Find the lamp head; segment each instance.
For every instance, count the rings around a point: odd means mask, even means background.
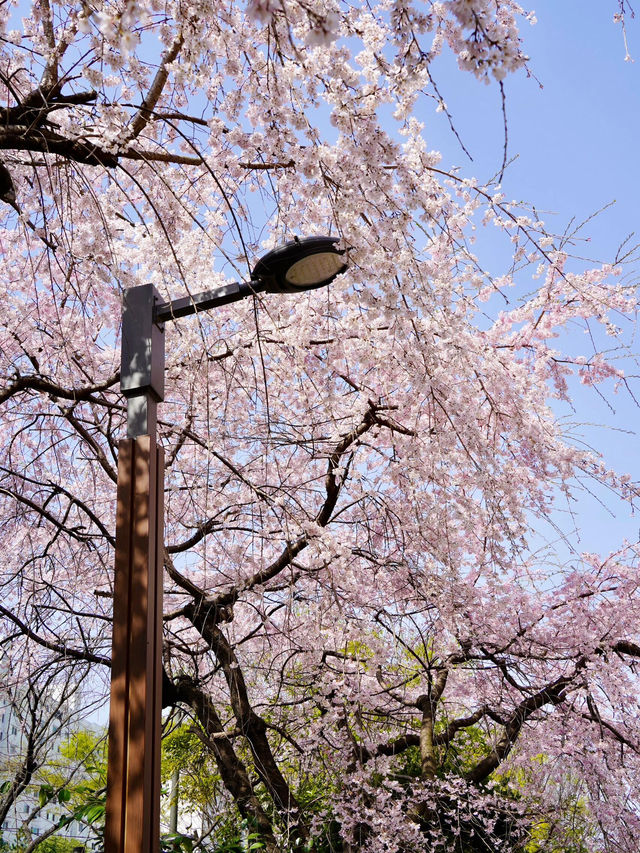
[[[338,238],[323,236],[313,237],[297,238],[270,251],[258,261],[252,272],[252,280],[260,282],[262,290],[268,293],[295,293],[318,288],[327,285],[348,268],[343,251],[335,248]]]

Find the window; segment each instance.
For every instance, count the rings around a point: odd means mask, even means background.
[[[12,726],[11,729],[11,734],[13,735],[17,735],[18,732],[17,727],[18,726]]]
[[[40,827],[36,826],[32,826],[31,829],[32,833],[35,835],[40,835],[41,831]]]

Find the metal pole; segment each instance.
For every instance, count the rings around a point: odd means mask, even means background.
[[[164,361],[164,332],[154,321],[154,308],[159,296],[151,284],[126,291],[123,309],[121,388],[128,400],[128,438],[119,442],[111,688],[105,842],[105,853],[156,853],[159,849],[160,789],[161,676],[163,540],[163,451],[156,444],[156,406],[163,399]]]
[[[118,477],[118,499],[114,596],[112,669],[105,841],[105,853],[146,853],[159,851],[161,684],[163,461],[162,449],[156,446],[155,436],[146,435],[122,440],[119,444]]]
[[[177,833],[178,829],[179,792],[180,772],[179,768],[176,768],[173,772],[171,779],[170,802],[170,807],[169,828],[172,833]]]

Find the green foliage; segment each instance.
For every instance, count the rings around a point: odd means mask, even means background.
[[[73,853],[79,848],[86,850],[77,839],[68,838],[57,836],[49,836],[41,841],[37,846],[37,853]],[[0,853],[20,853],[28,847],[32,843],[32,839],[27,830],[20,835],[15,843],[11,844],[0,839]]]
[[[593,853],[594,830],[589,817],[589,811],[586,801],[580,795],[580,785],[568,774],[560,782],[549,780],[546,785],[548,795],[555,790],[556,805],[551,808],[531,798],[528,792],[532,783],[532,772],[526,768],[519,768],[502,774],[493,773],[494,791],[509,799],[527,801],[529,805],[529,837],[523,853]],[[544,766],[549,759],[546,755],[540,754],[531,758],[532,765]]]
[[[445,747],[439,747],[439,777],[444,778],[451,775],[463,776],[483,757],[488,753],[489,749],[486,733],[479,726],[470,726],[457,733],[455,739]],[[416,745],[406,748],[398,758],[398,775],[400,779],[408,777],[413,778],[419,778],[422,772],[420,747]],[[435,735],[447,728],[445,722],[438,722],[435,727]]]
[[[64,787],[56,789],[51,783],[43,783],[38,790],[38,796],[39,804],[41,808],[55,799],[60,804],[68,803],[71,799],[72,793],[68,788]]]
[[[335,789],[335,785],[326,773],[313,776],[305,775],[296,791],[296,796],[301,807],[303,814],[321,816],[323,821],[318,825],[315,836],[308,841],[305,850],[315,853],[330,853],[343,848],[339,833],[339,823],[332,817],[331,800]]]
[[[551,818],[541,820],[532,826],[530,840],[526,847],[526,853],[592,853],[593,848],[590,843],[591,833],[588,827],[587,813],[585,809],[576,804],[578,815],[582,815],[582,820],[574,821],[573,806],[569,806],[564,809],[560,820]]]
[[[179,789],[181,805],[189,811],[200,812],[215,803],[220,787],[220,778],[213,758],[210,751],[196,731],[193,725],[184,724],[177,727],[162,739],[162,780],[165,784],[177,770],[180,775]]]
[[[554,790],[559,806],[549,814],[543,814],[532,822],[529,842],[526,848],[526,853],[593,853],[594,831],[587,803],[581,793],[581,784],[575,779],[568,775],[559,786],[557,782],[549,782],[546,788]],[[547,761],[545,756],[539,756],[533,760],[543,764]],[[523,773],[523,786],[527,783],[526,774]]]
[[[162,853],[192,853],[193,849],[193,839],[180,833],[169,833],[161,836],[161,849]]]
[[[56,836],[52,836],[45,839],[38,845],[37,849],[38,853],[73,853],[80,845],[77,839],[72,839]]]
[[[234,833],[228,835],[228,837],[220,839],[213,848],[214,853],[245,853],[245,851],[258,851],[264,848],[264,844],[260,839],[258,833],[252,832],[248,832],[248,821],[242,820]]]
[[[444,774],[452,773],[463,776],[469,771],[485,756],[490,752],[487,733],[480,726],[474,725],[460,730],[453,741],[443,752],[441,767]]]
[[[38,798],[41,807],[52,801],[65,807],[65,812],[58,821],[58,826],[61,830],[75,820],[93,826],[98,835],[103,831],[106,799],[107,751],[106,738],[86,730],[78,730],[71,735],[67,741],[61,744],[57,761],[42,769],[41,774],[43,781],[38,791]],[[60,853],[68,853],[65,845],[70,839],[52,836],[37,846],[40,851],[47,840],[60,845]],[[78,846],[78,841],[72,840],[72,849]]]

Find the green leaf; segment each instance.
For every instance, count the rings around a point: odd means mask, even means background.
[[[161,836],[162,849],[166,851],[172,851],[172,853],[181,853],[185,850],[185,853],[192,853],[193,849],[193,840],[188,836],[178,833],[168,833]]]
[[[52,799],[54,792],[53,786],[49,784],[42,784],[38,792],[39,805],[42,807]]]
[[[105,807],[104,803],[91,803],[83,806],[74,812],[74,818],[85,821],[90,824],[92,824],[104,818],[105,811]]]

